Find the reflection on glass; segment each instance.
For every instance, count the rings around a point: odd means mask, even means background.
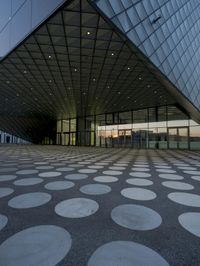
[[[163,107],[157,107],[141,110],[92,116],[80,117],[76,119],[60,120],[57,121],[57,144],[70,145],[90,146],[111,147],[122,147],[143,148],[164,149],[168,148],[173,149],[186,149],[190,147],[192,149],[200,149],[200,128],[199,124],[192,120],[189,120],[187,116],[175,106],[165,106]],[[77,128],[78,123],[78,132],[76,132]]]
[[[179,149],[188,149],[188,127],[184,127],[186,128],[178,128],[178,135],[179,145]]]
[[[168,128],[168,134],[169,148],[172,149],[177,149],[178,147],[178,139],[177,132],[177,128]]]

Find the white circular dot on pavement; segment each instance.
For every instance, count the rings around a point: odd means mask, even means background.
[[[188,166],[189,167],[191,165],[184,163],[172,163],[177,166],[182,166],[183,167]]]
[[[8,181],[16,179],[17,176],[15,175],[0,175],[0,182],[3,181],[1,182],[5,181]]]
[[[53,166],[49,166],[45,165],[46,166],[39,166],[35,168],[38,170],[47,170],[55,168]]]
[[[162,178],[172,180],[181,180],[185,178],[179,175],[171,174],[159,174],[159,177]]]
[[[96,165],[92,165],[88,166],[88,168],[93,169],[100,169],[104,168],[104,166]]]
[[[192,179],[198,181],[200,181],[200,176],[191,176]]]
[[[11,194],[14,192],[14,189],[5,187],[1,187],[3,188],[0,188],[0,198],[2,198]]]
[[[156,169],[157,172],[166,173],[176,173],[176,171],[175,170],[167,169]]]
[[[4,265],[15,266],[25,266],[29,265],[46,266],[44,265],[52,266],[56,265],[66,256],[69,251],[71,247],[72,240],[70,234],[64,229],[60,227],[53,225],[41,225],[28,228],[13,235],[3,242],[0,246],[0,257],[2,262],[4,262]]]
[[[38,165],[45,165],[49,163],[47,162],[36,162],[33,164]]]
[[[134,171],[138,172],[136,171],[141,172],[147,172],[151,170],[148,168],[134,167],[133,166],[132,171]]]
[[[81,168],[82,166],[78,164],[70,164],[69,167],[76,168]]]
[[[112,165],[120,167],[125,167],[129,165],[126,163],[115,163]]]
[[[111,213],[111,218],[119,225],[126,228],[134,230],[142,230],[142,231],[155,229],[156,228],[161,224],[162,220],[161,216],[158,213],[151,209],[143,206],[131,204],[127,204],[125,205],[121,205],[114,208]]]
[[[148,168],[150,166],[147,164],[135,164],[132,166],[136,167],[139,167],[144,168],[142,167]]]
[[[185,167],[181,166],[178,166],[179,169],[184,170],[197,170],[197,168],[193,167],[189,167],[183,166]]]
[[[108,171],[104,171],[103,174],[108,175],[120,175],[123,173],[121,171],[107,170]]]
[[[98,162],[94,164],[97,165],[106,166],[110,164],[108,163]]]
[[[175,192],[168,194],[168,198],[174,202],[187,206],[194,207],[200,207],[200,196],[196,194],[181,192]]]
[[[166,181],[162,182],[162,185],[169,188],[180,190],[190,190],[194,189],[194,186],[193,186],[189,184],[184,182],[172,181]]]
[[[170,169],[171,167],[172,166],[160,165],[155,165],[155,168],[164,169]]]
[[[67,172],[75,170],[74,168],[68,167],[59,167],[61,168],[57,168],[56,171]]]
[[[9,199],[8,205],[13,208],[22,209],[31,208],[43,205],[50,201],[51,199],[51,195],[43,192],[32,192],[30,193],[22,194],[15,197],[10,200]]]
[[[8,221],[8,218],[4,215],[0,214],[0,230],[2,230],[6,225]]]
[[[104,265],[109,266],[150,266],[169,266],[166,260],[163,259],[158,253],[151,249],[143,245],[134,242],[128,241],[114,241],[108,243],[101,246],[93,253],[88,262],[87,266],[100,266]]]
[[[44,172],[39,174],[40,177],[57,177],[61,175],[61,173],[59,172],[54,171],[56,172]]]
[[[151,177],[151,174],[147,173],[139,172],[133,172],[129,173],[130,176],[137,177],[143,177],[141,178],[145,177],[143,178],[147,177]]]
[[[63,190],[68,189],[74,186],[75,184],[73,182],[69,181],[52,181],[54,182],[47,183],[45,186],[46,189],[51,190]]]
[[[83,193],[91,195],[99,195],[108,193],[112,190],[111,189],[109,186],[101,184],[87,184],[89,185],[85,185],[80,188],[80,191]]]
[[[118,180],[118,178],[113,176],[98,176],[94,178],[95,181],[104,183],[108,183],[117,182]]]
[[[24,170],[20,170],[16,172],[16,174],[21,175],[35,174],[39,172],[38,170],[28,169]]]
[[[71,198],[73,199],[69,199],[62,201],[55,206],[55,212],[59,215],[68,218],[80,218],[89,216],[95,213],[99,208],[99,206],[97,202],[93,200],[85,198]]]
[[[78,174],[71,174],[67,175],[64,177],[65,179],[74,180],[80,180],[88,178],[88,175],[84,174],[80,174],[76,173]]]
[[[120,166],[112,166],[108,168],[111,170],[125,170],[127,168]]]
[[[67,164],[63,163],[51,163],[52,166],[57,166],[55,167],[64,166]]]
[[[38,184],[43,182],[43,179],[39,178],[24,178],[22,179],[16,180],[13,184],[17,186],[26,186]]]
[[[184,173],[191,175],[200,175],[200,171],[184,171]]]
[[[121,191],[121,195],[122,195],[127,198],[131,199],[144,201],[148,200],[152,200],[156,198],[156,195],[153,191],[142,188],[126,188],[122,190]]]
[[[153,182],[149,180],[140,178],[129,178],[131,179],[127,179],[126,182],[129,184],[139,186],[149,186],[153,184]]]
[[[200,213],[198,212],[187,212],[189,213],[184,213],[178,217],[179,222],[184,229],[185,229],[194,235],[198,237],[200,237]]]
[[[84,173],[87,174],[91,173],[95,173],[98,171],[94,169],[82,169],[77,171],[80,173]]]

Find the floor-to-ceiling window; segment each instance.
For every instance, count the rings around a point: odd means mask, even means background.
[[[57,144],[64,145],[69,145],[107,147],[143,148],[144,149],[150,148],[155,149],[200,149],[200,125],[189,118],[187,114],[176,106],[161,106],[159,107],[155,107],[137,110],[104,114],[60,120],[57,123]]]

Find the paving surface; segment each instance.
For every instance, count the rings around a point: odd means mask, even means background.
[[[54,265],[65,266],[168,266],[200,266],[200,152],[184,151],[177,151],[85,148],[50,146],[13,146],[0,146],[0,266],[49,266]]]

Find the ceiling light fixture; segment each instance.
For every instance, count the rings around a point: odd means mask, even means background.
[[[142,80],[141,76],[140,78],[139,76],[139,80]]]
[[[87,35],[90,35],[91,34],[90,31],[87,31]]]
[[[50,59],[53,57],[50,55],[47,57]]]
[[[111,53],[111,56],[114,56],[114,53]]]

